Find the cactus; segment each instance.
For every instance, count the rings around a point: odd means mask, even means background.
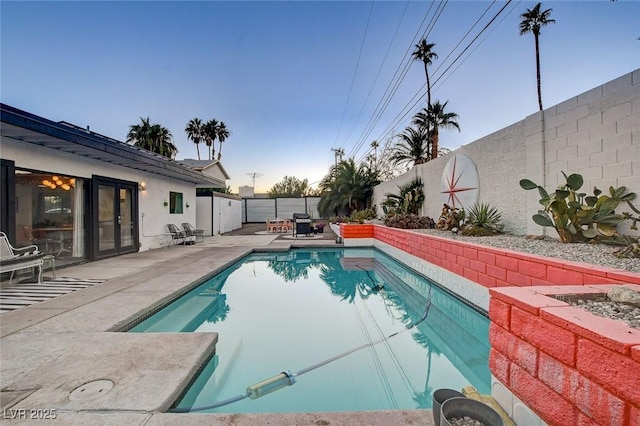
[[[630,201],[635,198],[635,193],[627,193],[624,186],[615,189],[611,186],[609,189],[610,195],[602,195],[601,191],[594,187],[592,196],[577,192],[583,186],[583,177],[578,174],[572,174],[568,176],[563,172],[562,173],[566,180],[565,184],[559,186],[551,195],[542,187],[527,179],[521,179],[520,186],[526,190],[538,189],[541,198],[539,202],[544,206],[544,210],[540,210],[533,217],[534,222],[541,226],[548,226],[556,228],[561,242],[576,242],[587,241],[597,238],[611,238],[617,235],[616,226],[628,218],[627,216],[614,213],[620,202],[625,202],[631,206]]]

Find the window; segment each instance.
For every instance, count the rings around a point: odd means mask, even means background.
[[[183,212],[183,194],[181,193],[174,192],[170,192],[170,214],[182,214]]]

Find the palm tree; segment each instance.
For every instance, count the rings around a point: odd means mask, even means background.
[[[149,150],[152,150],[151,142],[148,136],[151,126],[149,117],[145,118],[140,117],[141,123],[139,124],[129,126],[129,131],[127,135],[127,143],[133,143],[136,147]]]
[[[225,140],[229,137],[230,133],[226,127],[225,123],[221,120],[217,127],[216,134],[219,141],[219,147],[218,158],[216,159],[220,160],[221,158],[222,145]]]
[[[150,137],[152,141],[154,148],[154,152],[166,157],[173,159],[176,155],[178,150],[176,146],[172,143],[172,135],[170,131],[164,127],[158,124],[151,125],[150,133]]]
[[[186,124],[188,125],[184,128],[188,138],[196,145],[197,150],[198,160],[200,160],[199,145],[203,138],[203,124],[200,118],[193,118]]]
[[[169,158],[174,158],[178,150],[172,142],[172,136],[169,130],[158,124],[151,124],[149,117],[145,118],[140,117],[142,123],[134,125],[130,125],[129,131],[127,135],[127,143],[132,143],[137,147],[162,155]]]
[[[419,60],[423,62],[425,71],[427,88],[427,105],[431,104],[431,89],[428,70],[428,65],[431,65],[433,60],[438,58],[438,55],[434,52],[432,50],[435,45],[434,43],[427,43],[426,39],[422,38],[415,46],[416,50],[412,54],[415,60]]]
[[[217,137],[218,121],[214,118],[205,123],[203,127],[203,138],[208,148],[209,152],[209,160],[211,160],[215,154],[215,150],[214,143]]]
[[[520,16],[522,20],[519,25],[520,35],[526,34],[530,32],[533,33],[535,42],[536,63],[537,79],[537,88],[539,109],[542,110],[541,83],[540,61],[539,52],[539,38],[541,27],[542,27],[555,22],[555,20],[549,18],[552,9],[541,11],[541,3],[539,3],[532,9],[527,9],[527,11]]]
[[[461,130],[457,121],[458,115],[452,112],[445,112],[448,101],[447,101],[442,104],[438,101],[433,104],[431,104],[426,108],[416,114],[413,119],[413,123],[417,125],[421,128],[425,127],[431,129],[431,159],[435,159],[438,155],[439,133],[439,127],[450,128],[455,128],[459,131]]]
[[[429,141],[425,127],[419,126],[417,129],[412,127],[407,127],[404,132],[399,135],[399,140],[394,147],[390,159],[394,164],[401,164],[413,162],[413,165],[422,164],[430,160],[429,145]]]
[[[318,207],[320,214],[325,217],[338,214],[347,211],[364,209],[369,206],[373,192],[373,188],[381,182],[378,174],[376,170],[369,167],[366,163],[361,163],[358,167],[353,159],[348,159],[339,163],[332,167],[328,175],[320,182],[319,187],[322,192]]]

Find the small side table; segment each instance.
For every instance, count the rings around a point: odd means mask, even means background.
[[[55,256],[53,255],[46,255],[42,258],[43,262],[43,266],[42,264],[43,270],[43,274],[45,269],[48,265],[51,269],[52,273],[52,278],[56,280],[55,263]]]

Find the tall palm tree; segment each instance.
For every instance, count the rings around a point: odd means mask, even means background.
[[[218,121],[214,118],[204,124],[203,129],[203,137],[204,141],[208,148],[209,152],[209,160],[211,160],[215,154],[215,150],[214,143],[217,137]]]
[[[127,135],[127,142],[132,143],[137,147],[162,155],[169,158],[174,158],[178,150],[172,142],[172,136],[169,130],[158,124],[151,124],[149,117],[145,118],[140,117],[141,123],[134,125],[130,125],[129,131]]]
[[[158,124],[151,125],[150,133],[150,137],[153,142],[154,150],[153,152],[155,152],[161,155],[172,159],[176,157],[177,151],[177,147],[173,144],[172,139],[172,135],[170,131],[166,128]]]
[[[536,63],[537,79],[537,87],[539,110],[543,110],[541,91],[541,77],[540,66],[539,43],[539,37],[541,33],[541,27],[545,26],[552,23],[556,23],[554,19],[550,19],[550,16],[552,9],[541,11],[541,3],[538,3],[533,9],[529,9],[519,17],[523,18],[519,25],[519,31],[521,36],[530,32],[533,33],[535,42]]]
[[[197,150],[198,160],[200,160],[199,145],[203,139],[203,124],[200,118],[192,118],[187,124],[185,128],[186,133],[188,138],[196,145]]]
[[[398,135],[399,140],[394,147],[390,159],[395,165],[413,162],[413,165],[423,164],[430,160],[429,141],[425,126],[420,126],[417,128],[407,127],[404,132]]]
[[[458,115],[452,112],[446,112],[447,101],[442,104],[438,101],[435,102],[416,114],[413,119],[413,123],[419,126],[419,128],[425,127],[431,129],[430,141],[431,143],[431,159],[435,159],[438,155],[439,135],[439,128],[455,128],[459,131],[461,130],[457,121]]]
[[[416,50],[412,54],[415,60],[423,61],[426,78],[427,90],[427,105],[431,104],[431,90],[429,75],[428,70],[428,66],[432,64],[433,60],[438,58],[438,55],[434,52],[432,50],[435,45],[434,43],[427,43],[426,39],[422,38],[415,46]]]
[[[219,147],[218,158],[216,159],[220,160],[221,158],[222,145],[225,140],[229,137],[230,133],[225,124],[223,121],[220,121],[217,127],[216,132],[217,137],[219,142]]]

